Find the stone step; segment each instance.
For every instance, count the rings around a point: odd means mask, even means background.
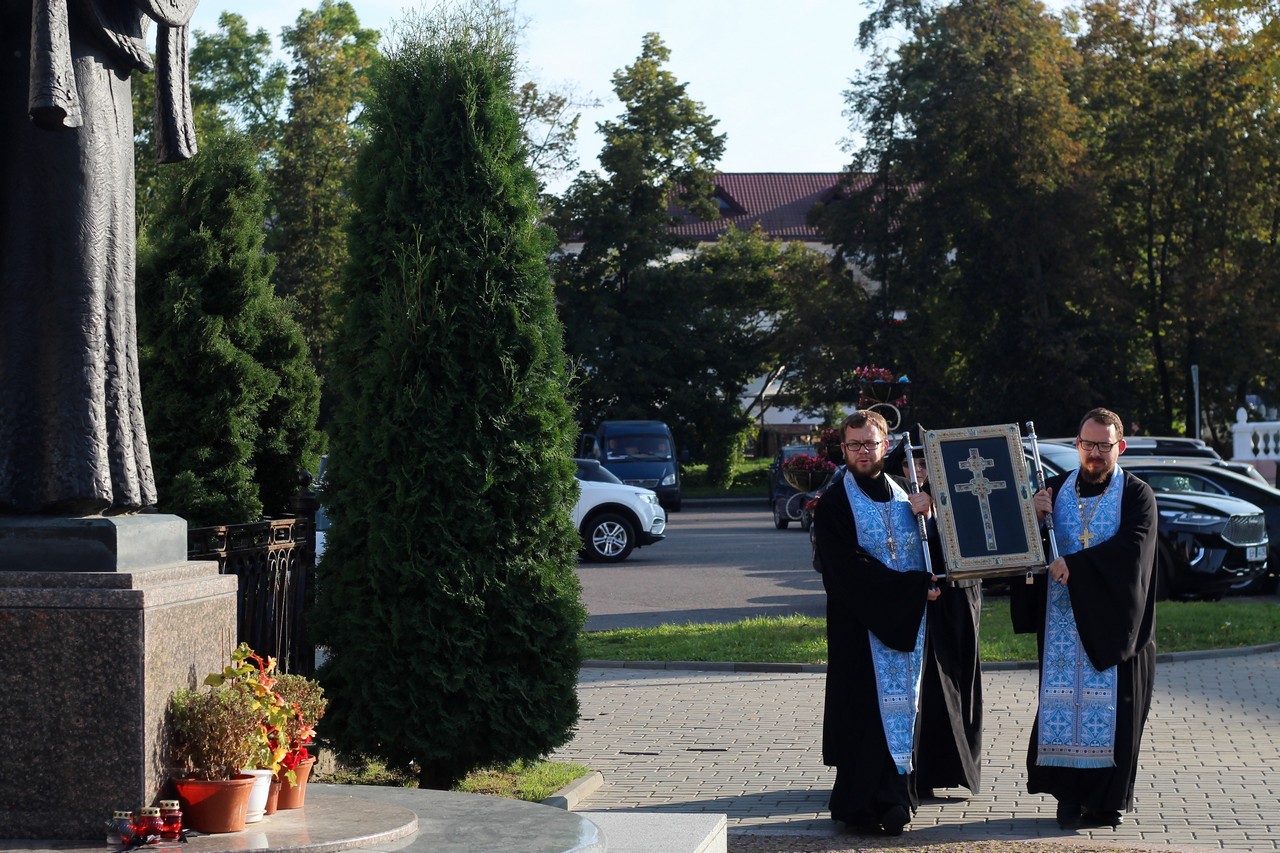
[[[727,853],[727,820],[725,814],[654,812],[632,810],[575,812],[601,829],[607,853]]]

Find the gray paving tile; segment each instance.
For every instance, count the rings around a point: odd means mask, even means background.
[[[1136,810],[1121,828],[1062,833],[1053,821],[1053,799],[1025,793],[1025,752],[1036,699],[1036,670],[1004,668],[984,673],[986,723],[983,773],[986,789],[977,795],[923,803],[910,832],[922,841],[1078,837],[1114,844],[1187,845],[1216,850],[1280,851],[1280,832],[1271,824],[1280,785],[1270,771],[1280,760],[1280,651],[1256,654],[1164,660],[1158,664],[1152,714],[1147,726],[1135,794]],[[574,740],[553,756],[602,770],[606,781],[580,808],[596,811],[643,807],[673,812],[719,812],[727,815],[730,831],[766,826],[771,829],[830,834],[825,804],[834,773],[820,763],[824,674],[809,672],[695,671],[589,668],[582,671],[578,689],[583,714]]]

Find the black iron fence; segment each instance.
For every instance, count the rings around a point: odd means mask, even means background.
[[[318,504],[307,482],[294,501],[294,517],[244,524],[188,529],[188,560],[217,561],[221,573],[236,575],[239,583],[237,612],[238,640],[247,643],[260,655],[276,657],[280,670],[310,676],[314,674],[315,660],[314,645],[307,633],[306,610],[311,598],[315,563],[315,515]]]

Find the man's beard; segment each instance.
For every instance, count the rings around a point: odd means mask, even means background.
[[[881,475],[884,467],[884,460],[881,458],[870,463],[870,468],[863,470],[855,464],[852,468],[857,476],[873,479]]]
[[[1104,468],[1099,472],[1095,472],[1081,465],[1079,475],[1086,483],[1097,484],[1105,482],[1112,472],[1113,468]]]

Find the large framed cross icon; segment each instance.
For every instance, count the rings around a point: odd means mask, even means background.
[[[1020,574],[1045,567],[1044,550],[1032,500],[1034,490],[1019,427],[1015,424],[924,431],[924,454],[936,507],[937,526],[948,575],[954,578],[985,577]]]

